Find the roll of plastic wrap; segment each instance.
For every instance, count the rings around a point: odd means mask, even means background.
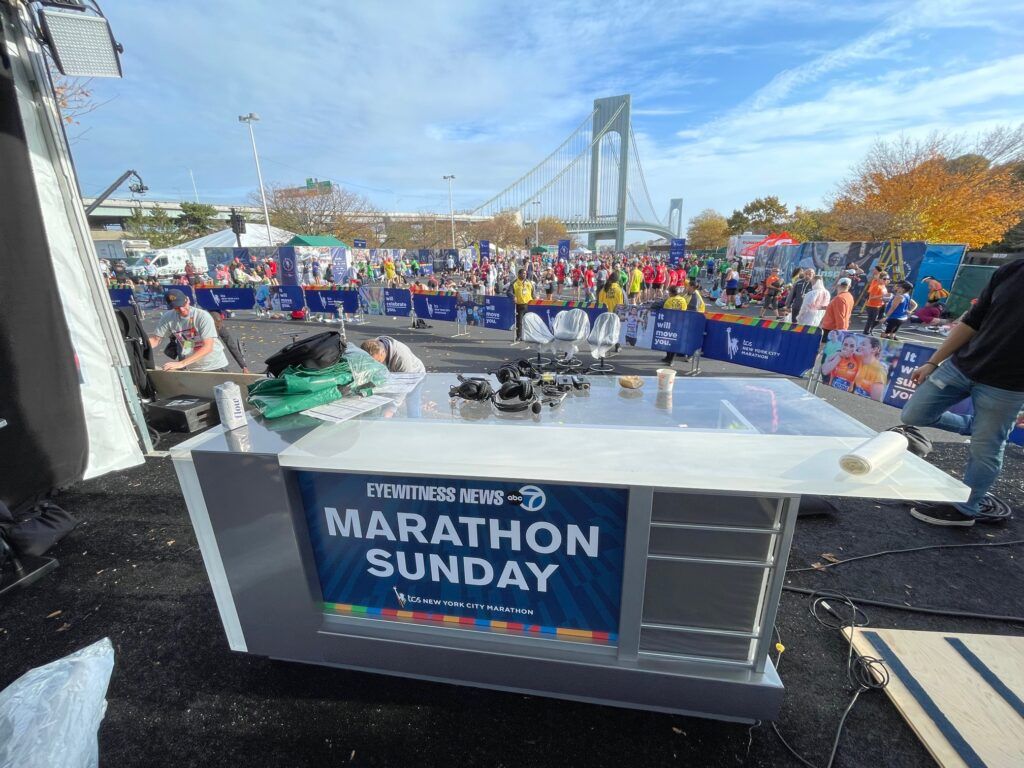
[[[850,452],[840,457],[839,462],[841,468],[846,472],[853,475],[865,475],[880,469],[889,468],[907,450],[908,444],[907,438],[897,432],[883,432],[866,441]]]
[[[221,422],[227,430],[232,430],[247,424],[243,400],[240,389],[236,383],[230,381],[214,387],[214,393]]]

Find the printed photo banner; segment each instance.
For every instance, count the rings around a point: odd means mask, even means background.
[[[340,312],[355,314],[359,308],[359,293],[358,289],[332,290],[323,290],[305,289],[305,299],[309,310],[314,313],[336,314]]]
[[[195,290],[197,303],[200,307],[209,311],[236,310],[252,310],[256,305],[255,295],[253,290],[249,288],[208,288]]]
[[[527,636],[614,645],[617,641],[620,610],[628,491],[614,488],[442,478],[438,479],[299,471],[297,475],[325,612],[431,624],[452,629],[509,632]]]
[[[831,387],[902,409],[916,389],[910,378],[914,370],[930,358],[935,349],[922,345],[876,338],[849,331],[834,331],[829,333],[824,346],[821,370],[821,381]],[[1018,420],[1018,426],[1011,432],[1010,441],[1024,446],[1024,425]],[[974,409],[969,397],[952,408],[955,413],[970,413]]]
[[[813,327],[730,315],[708,314],[702,354],[709,358],[786,375],[800,377],[813,368],[820,343],[820,329]]]
[[[276,311],[289,312],[303,309],[306,304],[303,290],[300,286],[290,285],[270,286],[271,308]]]

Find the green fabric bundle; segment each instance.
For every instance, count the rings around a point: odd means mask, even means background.
[[[295,413],[342,398],[341,389],[353,382],[353,376],[348,363],[344,358],[337,363],[327,368],[315,370],[292,366],[287,367],[278,377],[261,380],[248,387],[249,401],[265,418],[274,418]]]

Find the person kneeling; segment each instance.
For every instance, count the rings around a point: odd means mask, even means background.
[[[412,351],[409,346],[389,336],[381,336],[363,342],[361,348],[377,361],[383,363],[392,373],[425,373],[426,369],[423,363]]]

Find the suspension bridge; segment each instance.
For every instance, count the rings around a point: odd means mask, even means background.
[[[490,216],[504,212],[517,212],[524,222],[532,222],[542,217],[554,217],[562,221],[570,233],[585,235],[592,250],[598,240],[614,239],[616,249],[623,249],[626,230],[643,231],[667,238],[679,237],[682,229],[682,198],[672,198],[666,218],[659,216],[652,201],[643,172],[631,123],[629,95],[595,99],[593,110],[557,148],[536,166],[497,194],[473,210],[473,214]]]

